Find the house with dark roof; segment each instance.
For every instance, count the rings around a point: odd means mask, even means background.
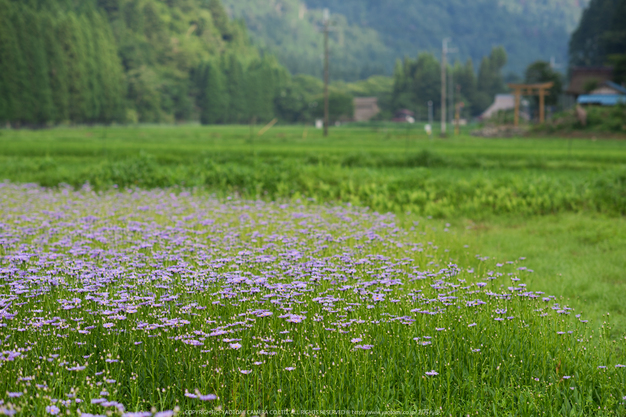
[[[565,91],[568,94],[578,98],[578,96],[588,94],[598,86],[607,81],[611,81],[612,79],[613,72],[611,67],[574,67],[571,71],[569,84]]]
[[[581,105],[590,105],[613,106],[620,104],[626,104],[626,87],[622,86],[611,81],[605,81],[597,86],[587,94],[579,95],[576,102]]]

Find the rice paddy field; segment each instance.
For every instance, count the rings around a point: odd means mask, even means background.
[[[0,217],[0,415],[160,416],[204,414],[289,415],[363,415],[626,416],[626,185],[626,141],[527,139],[427,138],[421,130],[382,126],[334,128],[329,139],[305,127],[278,127],[259,137],[251,127],[123,127],[64,128],[36,131],[0,130]]]

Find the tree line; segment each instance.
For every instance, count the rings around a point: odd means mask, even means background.
[[[124,77],[115,42],[106,18],[95,9],[66,12],[60,9],[37,10],[25,4],[0,0],[0,121],[26,125],[41,125],[48,122],[57,123],[69,120],[79,123],[108,122],[122,119],[124,110]]]
[[[626,0],[591,0],[588,7],[584,12],[579,25],[572,35],[569,44],[570,67],[583,66],[598,66],[609,65],[613,67],[614,82],[626,83]]]
[[[184,1],[134,0],[0,0],[0,123],[16,126],[44,126],[62,123],[168,123],[198,120],[205,124],[264,122],[277,117],[287,122],[309,122],[322,116],[322,82],[306,75],[292,77],[272,56],[260,53],[250,42],[243,22],[230,20],[219,0],[188,0]],[[346,91],[331,87],[331,119],[348,118],[352,116],[352,95]]]
[[[507,55],[503,47],[494,47],[489,55],[482,59],[477,74],[474,68],[473,61],[469,59],[463,64],[457,61],[454,65],[450,65],[446,70],[452,82],[449,86],[452,90],[455,102],[464,101],[463,116],[468,117],[477,116],[487,108],[493,101],[495,95],[507,91],[502,71],[507,61]],[[421,119],[425,119],[428,111],[428,101],[432,102],[436,118],[441,106],[441,64],[432,53],[420,53],[416,59],[406,58],[396,63],[393,77],[394,81],[391,102],[391,110],[407,109],[417,112]]]

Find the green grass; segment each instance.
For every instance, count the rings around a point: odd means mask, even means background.
[[[363,361],[350,360],[338,367],[329,366],[337,357],[354,358],[335,352],[347,352],[350,344],[340,338],[323,339],[326,346],[317,359],[282,352],[270,371],[253,382],[234,372],[202,380],[192,365],[201,359],[189,349],[171,364],[149,362],[173,356],[174,344],[150,344],[153,357],[136,357],[134,348],[123,350],[131,342],[118,335],[115,343],[96,344],[104,356],[120,354],[136,373],[151,366],[170,379],[158,383],[169,390],[181,382],[181,372],[199,387],[213,390],[227,409],[276,405],[306,408],[335,408],[409,410],[444,408],[447,414],[458,415],[477,411],[484,415],[624,415],[625,407],[619,404],[625,382],[594,368],[604,361],[623,361],[626,338],[626,220],[626,142],[614,140],[510,139],[481,139],[468,136],[428,139],[421,129],[346,127],[331,129],[331,137],[325,140],[317,130],[301,127],[275,127],[261,137],[250,135],[250,127],[117,127],[69,128],[35,131],[0,130],[0,177],[16,183],[31,182],[54,187],[64,182],[78,189],[87,181],[106,198],[112,187],[192,189],[199,195],[231,196],[288,202],[318,213],[317,204],[367,206],[370,212],[396,212],[398,225],[408,232],[406,242],[431,242],[450,251],[409,255],[418,266],[430,268],[452,261],[463,267],[476,269],[464,279],[475,283],[498,262],[513,261],[534,270],[522,276],[529,289],[555,295],[590,322],[581,330],[588,352],[547,334],[559,321],[534,318],[532,305],[513,305],[534,329],[532,335],[521,327],[512,326],[508,332],[495,336],[490,324],[484,336],[491,346],[477,372],[470,352],[460,349],[472,335],[465,330],[448,334],[440,342],[451,344],[433,357],[412,356],[412,349],[397,348],[390,340],[412,340],[410,328],[397,324],[384,331],[365,326],[358,332],[371,332],[375,346],[385,345]],[[118,398],[138,409],[173,407],[177,398],[184,409],[192,406],[179,389],[157,395],[148,376],[141,383],[125,385]],[[226,369],[249,357],[211,346],[221,352],[212,366]],[[575,392],[555,378],[564,371],[557,361],[576,371],[581,383]],[[406,251],[380,243],[367,250],[401,260]],[[320,337],[323,328],[309,321],[297,337]],[[449,362],[452,353],[463,366],[440,370],[430,360]],[[417,377],[426,367],[439,371],[435,385]],[[120,366],[108,364],[113,379],[124,380],[132,376]],[[277,372],[295,361],[311,367],[288,374]],[[175,220],[152,213],[158,227],[176,226]],[[184,300],[210,304],[212,297],[195,293]],[[387,313],[401,315],[408,308],[406,304],[390,304]],[[447,328],[458,324],[459,317],[455,314],[440,317]],[[540,385],[528,384],[527,375],[541,368]],[[246,310],[228,305],[221,315],[224,319]],[[273,320],[266,333],[276,338],[282,322]],[[25,363],[10,362],[0,372],[18,371]],[[341,246],[331,246],[324,256],[341,255]],[[71,388],[71,383],[64,379],[55,398]],[[485,308],[476,316],[488,323],[491,313]],[[577,325],[572,315],[565,317],[564,327]],[[68,348],[64,358],[74,360],[78,352]],[[96,389],[87,384],[80,388],[96,396]],[[94,340],[110,334],[100,329]],[[495,371],[503,363],[508,367],[505,373]],[[46,342],[36,348],[46,355]],[[356,393],[354,403],[347,400],[348,394]],[[429,327],[429,321],[418,321],[416,325]],[[28,335],[13,332],[23,342]],[[323,378],[308,378],[322,370]],[[17,388],[7,385],[0,392]],[[521,358],[523,365],[509,360]],[[370,314],[367,309],[354,314]],[[260,233],[268,228],[256,226]]]
[[[399,228],[393,216],[375,215],[362,209],[212,200],[204,193],[144,192],[104,193],[52,191],[4,186],[2,205],[3,225],[2,298],[11,300],[5,327],[0,327],[2,351],[22,354],[0,366],[0,392],[7,392],[6,402],[28,415],[46,415],[46,407],[58,407],[60,411],[100,413],[106,408],[92,401],[109,401],[110,412],[119,404],[132,411],[177,409],[183,411],[220,407],[224,410],[318,410],[441,411],[446,415],[607,415],[622,415],[626,368],[615,367],[626,362],[625,341],[611,338],[612,322],[608,316],[599,328],[585,320],[564,296],[547,299],[530,283],[534,274],[519,267],[534,265],[530,259],[507,258],[507,262],[476,257],[457,233],[441,230],[439,222],[424,219],[410,227]],[[197,391],[219,397],[208,404],[185,395]],[[300,323],[289,323],[283,314],[305,316]],[[259,309],[274,313],[266,317],[258,316]],[[10,398],[8,392],[25,394]]]
[[[93,128],[59,129],[40,131],[4,131],[0,139],[0,178],[18,182],[35,182],[48,187],[66,183],[78,188],[87,181],[97,189],[134,186],[144,187],[201,186],[223,195],[236,193],[244,196],[274,199],[304,196],[319,201],[348,202],[381,211],[405,212],[449,218],[462,215],[475,217],[496,214],[542,214],[589,211],[616,214],[626,214],[626,141],[575,141],[527,139],[494,140],[472,138],[466,135],[451,139],[429,139],[418,126],[411,128],[334,128],[331,138],[323,138],[320,131],[304,127],[277,127],[259,138],[249,127],[185,127]]]

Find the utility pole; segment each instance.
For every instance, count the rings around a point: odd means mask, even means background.
[[[447,44],[450,40],[450,38],[445,38],[442,43],[442,51],[441,74],[441,85],[442,83],[441,92],[441,135],[445,137],[446,131],[446,80],[446,68],[447,64],[446,60],[447,48]]]
[[[329,93],[328,89],[329,83],[329,47],[328,43],[329,33],[329,26],[330,22],[329,15],[329,9],[325,8],[323,11],[324,37],[324,136],[327,137],[328,135],[329,117]]]
[[[441,136],[446,136],[446,111],[447,103],[446,84],[447,78],[446,74],[447,66],[447,53],[457,52],[455,49],[448,49],[448,44],[451,40],[451,38],[444,38],[442,42],[442,52],[441,75],[441,82],[442,86],[441,91]]]
[[[448,102],[449,116],[450,123],[452,124],[454,119],[454,90],[453,71],[450,71],[448,75],[448,80],[447,89],[449,92]]]
[[[432,136],[433,116],[433,103],[430,99],[427,104],[428,104],[428,119],[427,132],[430,140],[431,138],[432,140]]]

